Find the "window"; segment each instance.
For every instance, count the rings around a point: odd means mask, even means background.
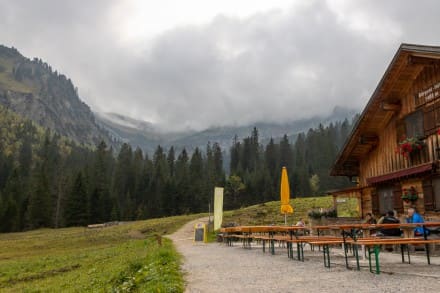
[[[360,199],[355,197],[339,196],[337,197],[336,198],[336,204],[337,216],[340,217],[355,217],[357,218],[361,217],[360,212]]]
[[[422,110],[418,110],[408,115],[404,118],[405,121],[406,137],[423,137],[424,135],[423,112]]]

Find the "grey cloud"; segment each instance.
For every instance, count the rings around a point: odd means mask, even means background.
[[[38,56],[73,78],[86,102],[99,109],[127,114],[137,118],[152,119],[165,127],[176,129],[185,127],[204,128],[209,126],[251,123],[259,121],[281,122],[330,113],[336,105],[359,109],[363,107],[400,43],[413,42],[439,45],[438,32],[440,20],[437,16],[440,6],[436,1],[418,1],[416,8],[412,1],[356,1],[356,6],[349,7],[347,13],[361,12],[370,22],[364,32],[349,26],[323,1],[312,1],[310,5],[284,12],[278,11],[257,14],[244,20],[219,15],[206,25],[178,27],[156,37],[144,48],[126,48],[117,40],[108,18],[112,3],[107,1],[93,1],[87,7],[76,1],[61,2],[55,1],[30,1],[31,6],[0,0],[0,39],[31,56]]]

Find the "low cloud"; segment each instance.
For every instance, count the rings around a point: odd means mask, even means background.
[[[416,6],[413,1],[356,1],[356,6],[350,1],[312,1],[307,5],[296,5],[287,11],[275,10],[256,14],[246,18],[236,18],[220,15],[205,25],[176,27],[152,38],[129,45],[119,41],[112,26],[118,26],[111,17],[112,1],[93,1],[85,7],[79,2],[40,1],[27,3],[26,7],[15,2],[0,0],[0,39],[7,45],[17,47],[24,55],[40,57],[71,78],[79,88],[82,98],[95,109],[120,113],[154,122],[171,129],[193,128],[200,129],[215,125],[249,124],[259,121],[282,122],[328,114],[337,106],[360,109],[364,106],[401,42],[407,42],[439,45],[437,30],[440,26],[438,15],[440,5],[435,1],[418,1]]]

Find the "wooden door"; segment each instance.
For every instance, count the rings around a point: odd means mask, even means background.
[[[399,214],[403,213],[404,210],[403,201],[401,198],[402,194],[402,188],[400,183],[398,183],[394,185],[393,192],[393,204],[394,210],[396,210]]]
[[[394,199],[393,192],[394,188],[393,185],[386,185],[388,186],[383,186],[377,189],[377,191],[379,199],[379,211],[380,215],[382,215],[386,214],[386,212],[394,209]]]
[[[438,210],[440,209],[440,177],[437,177],[430,180],[426,183],[432,183],[430,184],[425,184],[425,180],[423,183],[424,201],[425,206],[425,210],[429,211]]]

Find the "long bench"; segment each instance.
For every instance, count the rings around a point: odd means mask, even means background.
[[[317,245],[321,246],[325,244],[327,242],[334,242],[334,241],[338,242],[343,243],[343,239],[341,237],[329,236],[300,236],[298,237],[286,240],[287,244],[288,242],[288,247],[289,251],[288,256],[293,259],[293,250],[292,246],[295,242],[297,245],[297,259],[301,261],[304,261],[304,244],[308,243],[312,246],[313,245]]]
[[[375,273],[380,275],[380,265],[379,261],[380,245],[384,245],[395,244],[401,246],[402,262],[405,262],[404,255],[404,248],[406,247],[408,255],[408,263],[410,263],[409,245],[425,245],[425,251],[427,259],[427,263],[431,265],[430,259],[429,244],[440,244],[440,239],[427,239],[427,240],[420,238],[402,238],[400,239],[388,239],[366,240],[358,239],[356,242],[357,245],[365,245],[368,249],[369,266],[370,272],[373,272],[372,265],[372,261],[371,257],[374,253],[375,267]]]

